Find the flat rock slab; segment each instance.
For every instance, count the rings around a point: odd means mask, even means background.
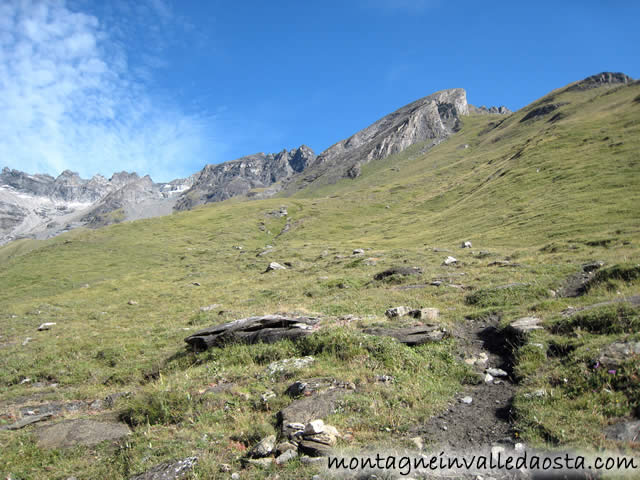
[[[254,344],[259,343],[273,343],[280,340],[289,339],[293,340],[312,333],[312,327],[320,320],[314,317],[293,317],[278,315],[269,315],[264,316],[244,318],[220,325],[210,327],[185,338],[185,342],[190,345],[193,349],[202,351],[212,347],[218,347],[234,343]]]
[[[527,336],[531,332],[535,330],[539,330],[543,329],[541,324],[542,320],[537,317],[530,316],[520,318],[511,323],[507,328],[510,332],[518,336],[522,337]]]
[[[27,416],[16,422],[10,425],[0,427],[0,430],[18,430],[23,428],[29,425],[50,419],[54,415],[51,413],[45,413],[40,415],[33,415]]]
[[[126,436],[130,433],[130,429],[125,425],[121,423],[96,421],[88,419],[75,419],[71,420],[67,420],[54,424],[41,427],[37,432],[38,442],[38,446],[42,448],[57,448],[70,447],[78,445],[93,446],[105,441],[113,441],[118,440]]]
[[[640,442],[640,420],[636,420],[634,421],[623,421],[610,426],[605,429],[605,434],[608,439],[625,442]]]
[[[187,474],[194,467],[198,460],[198,457],[189,457],[184,459],[162,463],[143,473],[130,477],[129,480],[176,480],[181,478]]]
[[[341,400],[352,391],[341,388],[335,388],[330,390],[307,397],[303,397],[294,401],[288,406],[278,412],[277,419],[283,434],[287,438],[298,430],[294,428],[289,427],[290,424],[300,424],[305,425],[312,421],[325,418],[334,412]]]
[[[419,326],[400,328],[391,328],[375,327],[364,329],[364,333],[377,336],[386,336],[391,337],[408,346],[415,346],[431,342],[442,340],[447,333],[439,327],[432,325]]]

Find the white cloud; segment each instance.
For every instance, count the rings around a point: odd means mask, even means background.
[[[0,167],[5,165],[30,172],[45,172],[55,175],[68,168],[79,172],[85,177],[98,173],[105,175],[124,169],[142,174],[150,173],[157,180],[166,180],[193,172],[193,166],[214,160],[216,145],[213,138],[213,118],[204,114],[184,112],[169,100],[152,96],[146,82],[151,80],[153,70],[167,64],[154,52],[150,52],[143,68],[147,75],[135,75],[141,65],[129,66],[125,34],[116,35],[119,25],[107,25],[94,16],[74,10],[62,0],[10,0],[0,6],[0,111],[4,114],[0,126]],[[168,4],[162,0],[149,0],[144,15],[157,15],[161,21],[172,16]]]

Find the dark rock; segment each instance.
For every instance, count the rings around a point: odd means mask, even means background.
[[[375,280],[382,280],[393,275],[409,276],[414,275],[419,275],[423,273],[421,268],[417,267],[393,267],[378,273],[374,277]]]
[[[605,429],[605,434],[608,439],[624,442],[640,442],[640,420],[624,421],[611,425]]]
[[[386,336],[394,338],[405,345],[412,346],[420,345],[426,343],[442,340],[447,333],[439,327],[431,325],[420,326],[401,328],[389,328],[375,327],[363,329],[363,333],[379,336]]]
[[[520,123],[524,122],[528,120],[535,119],[547,115],[562,106],[567,104],[565,103],[550,104],[546,104],[539,107],[533,109],[523,117],[520,121]]]
[[[73,419],[42,427],[37,432],[38,442],[38,446],[42,448],[56,448],[69,447],[78,445],[93,446],[105,441],[116,441],[130,434],[130,430],[126,425],[119,423],[90,420],[91,419]]]
[[[324,457],[332,455],[333,451],[332,446],[322,443],[314,441],[307,439],[305,439],[299,442],[299,450],[304,454],[313,457]]]
[[[604,266],[604,262],[600,261],[596,261],[592,262],[586,263],[582,265],[582,269],[584,272],[589,273],[599,269]]]
[[[198,457],[189,457],[181,460],[171,461],[162,463],[143,473],[129,477],[129,480],[176,480],[181,478],[187,474],[195,466],[198,461]]]
[[[223,346],[230,343],[239,343],[252,344],[261,342],[272,343],[284,339],[294,340],[311,333],[313,327],[319,320],[313,317],[288,317],[280,315],[267,315],[267,316],[243,318],[235,321],[207,328],[196,333],[186,338],[185,342],[196,350],[203,350],[215,346]]]

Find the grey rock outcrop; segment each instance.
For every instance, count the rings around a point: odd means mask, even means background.
[[[631,84],[634,80],[626,74],[618,72],[603,72],[586,78],[569,86],[566,91],[578,91],[605,86],[613,86]]]
[[[479,107],[476,107],[472,105],[469,105],[469,114],[482,114],[484,115],[491,114],[508,115],[514,113],[510,109],[505,106],[496,107],[496,106],[487,107],[483,105]]]
[[[355,178],[359,175],[361,166],[374,160],[381,159],[403,151],[411,145],[432,139],[432,146],[445,139],[460,128],[460,116],[469,114],[465,90],[460,88],[440,91],[411,103],[384,117],[348,138],[337,143],[320,154],[305,170],[303,174],[296,177],[285,188],[289,191],[295,191],[321,179],[327,183],[332,183],[344,177]]]
[[[258,153],[220,164],[205,166],[198,175],[190,189],[182,193],[175,207],[176,210],[187,210],[201,204],[225,200],[240,195],[246,195],[256,198],[271,196],[279,190],[279,186],[274,184],[304,170],[316,157],[314,153],[309,147],[303,145],[298,148],[289,151],[285,150],[275,154]]]

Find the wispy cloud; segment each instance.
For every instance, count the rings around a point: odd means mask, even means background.
[[[216,143],[213,117],[202,112],[186,112],[168,99],[152,95],[149,86],[154,69],[166,66],[164,58],[154,49],[138,52],[140,60],[132,64],[126,42],[130,40],[125,22],[110,24],[103,19],[71,7],[62,0],[10,0],[0,5],[0,111],[4,115],[0,127],[0,164],[31,172],[47,172],[55,175],[67,168],[78,171],[85,177],[99,172],[105,175],[122,169],[150,174],[159,181],[193,172],[193,165],[215,160]],[[127,20],[135,23],[135,10],[142,11],[148,24],[167,22],[171,15],[171,7],[163,0],[149,0],[119,4],[133,10]]]

